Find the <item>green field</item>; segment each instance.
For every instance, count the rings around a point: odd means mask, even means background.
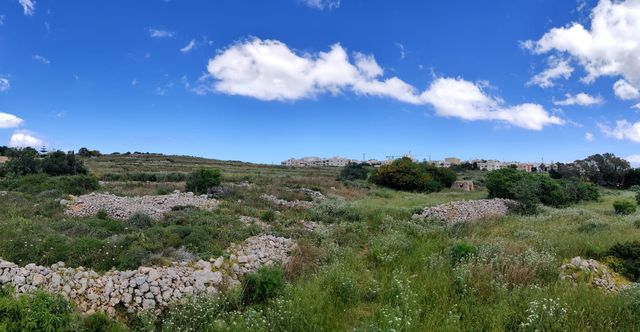
[[[65,216],[57,193],[27,194],[12,191],[0,198],[0,257],[24,265],[30,263],[49,265],[62,260],[70,266],[85,266],[99,271],[134,268],[141,265],[162,265],[174,260],[180,247],[203,259],[221,255],[226,247],[263,232],[258,226],[247,227],[237,220],[241,215],[261,218],[271,225],[269,233],[295,239],[299,245],[290,263],[284,267],[285,289],[264,303],[245,303],[241,301],[242,289],[231,289],[213,298],[201,298],[169,308],[159,315],[122,316],[106,330],[211,331],[597,331],[640,331],[640,292],[632,289],[613,294],[592,287],[589,282],[574,283],[559,280],[559,266],[576,256],[603,260],[612,245],[640,239],[640,212],[625,216],[614,215],[612,202],[622,198],[633,201],[633,192],[601,188],[601,200],[559,209],[544,207],[537,215],[527,216],[512,214],[505,217],[455,225],[413,220],[411,216],[422,208],[455,200],[487,198],[487,193],[483,186],[476,192],[444,191],[428,194],[402,192],[378,187],[364,181],[342,182],[335,180],[340,170],[336,168],[291,168],[173,156],[145,155],[116,156],[110,155],[85,160],[91,172],[100,178],[106,174],[149,173],[187,173],[198,166],[216,167],[223,170],[225,184],[249,182],[249,186],[233,186],[218,209],[210,212],[191,209],[170,212],[156,225],[146,228],[135,228],[125,222],[100,218],[70,218]],[[183,182],[133,181],[104,182],[100,190],[125,195],[156,194],[161,191],[185,188]],[[306,199],[299,192],[300,187],[322,192],[328,200],[309,210],[290,209],[275,206],[259,198],[264,193],[289,200]],[[18,308],[17,300],[6,292],[0,295],[0,332],[10,308]],[[308,232],[300,224],[300,220],[315,220],[327,226],[323,231]],[[68,321],[74,321],[73,329],[89,329],[72,310]],[[459,176],[482,180],[484,173],[476,171]],[[472,248],[475,254],[460,257],[461,248]],[[27,301],[19,305],[26,307],[38,305]],[[278,211],[273,218],[266,218],[270,211]]]

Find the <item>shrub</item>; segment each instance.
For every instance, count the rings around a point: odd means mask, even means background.
[[[273,211],[269,210],[261,213],[260,218],[263,221],[268,222],[272,222],[276,220],[276,213]]]
[[[199,168],[190,173],[187,179],[186,186],[186,190],[193,192],[197,194],[205,194],[209,188],[220,185],[221,181],[221,172],[219,169],[211,168]]]
[[[441,168],[425,163],[415,163],[409,158],[405,157],[394,161],[388,165],[384,165],[373,171],[370,177],[370,181],[376,184],[393,189],[399,190],[425,192],[435,192],[440,190],[445,187],[449,187],[455,181],[456,177],[455,173],[451,170],[445,168]]]
[[[365,165],[363,164],[350,163],[342,169],[338,177],[338,180],[348,181],[359,180],[366,180],[368,176],[368,172]]]
[[[127,222],[134,226],[138,228],[147,228],[153,226],[154,222],[154,221],[151,217],[144,213],[140,212],[136,212],[127,219]]]
[[[609,255],[620,260],[620,264],[615,266],[616,271],[633,281],[638,281],[640,277],[640,241],[632,241],[634,242],[622,243],[618,243],[611,247],[608,252]]]
[[[282,268],[271,268],[263,267],[254,273],[248,274],[245,279],[242,296],[242,301],[246,304],[262,304],[281,294],[284,289],[284,274]]]
[[[636,191],[635,199],[637,204],[640,204],[640,191],[638,191],[637,193]]]
[[[473,256],[477,254],[477,249],[475,246],[465,242],[461,242],[454,245],[449,248],[449,254],[453,262],[456,263],[463,261],[463,260]]]
[[[640,220],[635,220],[633,223],[633,224],[635,228],[639,228],[640,230]]]
[[[104,209],[99,209],[96,215],[97,218],[103,220],[107,220],[109,217],[107,211]]]
[[[70,303],[59,295],[50,295],[39,292],[38,293],[21,295],[14,297],[10,295],[0,296],[0,330],[5,331],[74,331],[82,328],[79,315],[73,313]]]
[[[44,191],[57,190],[65,194],[79,195],[91,191],[99,189],[99,183],[95,177],[88,175],[65,176],[53,177],[42,174],[33,174],[22,176],[13,176],[0,180],[0,190],[4,190],[17,191],[32,194],[36,194]]]
[[[619,215],[628,215],[636,212],[636,204],[632,202],[623,200],[617,200],[619,201],[614,201],[613,206],[615,213]]]
[[[599,222],[595,222],[591,221],[583,224],[578,227],[578,231],[581,232],[585,233],[589,233],[601,231],[609,228],[609,225],[605,223]]]

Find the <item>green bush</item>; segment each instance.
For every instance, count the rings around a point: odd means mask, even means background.
[[[473,245],[469,244],[465,242],[461,242],[454,245],[449,248],[449,253],[451,257],[453,262],[456,263],[463,261],[463,260],[473,256],[477,253],[477,248]]]
[[[22,176],[11,176],[0,180],[0,190],[17,191],[32,194],[37,194],[45,191],[56,190],[65,194],[79,195],[99,189],[99,184],[96,178],[90,175],[60,176],[53,177],[45,174],[33,174]]]
[[[363,164],[350,163],[342,169],[338,177],[338,180],[346,181],[361,180],[366,180],[368,176],[368,171],[365,165]]]
[[[373,171],[370,177],[370,181],[376,184],[393,189],[399,190],[425,192],[436,192],[448,187],[456,180],[456,173],[446,168],[441,168],[425,163],[417,163],[410,159],[405,157],[394,161],[390,164],[381,166]]]
[[[220,185],[222,178],[221,172],[219,169],[211,168],[199,168],[190,173],[187,179],[186,186],[186,190],[192,192],[196,194],[205,194],[209,188]]]
[[[263,221],[268,222],[272,222],[276,220],[276,213],[273,211],[269,210],[261,213],[260,218]]]
[[[140,212],[136,212],[127,219],[127,222],[132,225],[138,228],[146,228],[150,227],[154,225],[154,221],[151,217],[144,213]]]
[[[284,271],[280,268],[272,268],[262,267],[257,271],[246,276],[243,287],[242,300],[244,304],[262,304],[281,294],[284,289]]]
[[[624,200],[617,200],[619,201],[614,201],[613,206],[615,213],[619,215],[627,215],[632,214],[636,212],[636,204],[632,202]]]
[[[640,191],[638,191],[637,193],[636,191],[635,199],[637,204],[640,204]]]
[[[634,242],[622,243],[617,243],[609,249],[607,254],[620,260],[622,264],[615,264],[616,271],[622,274],[630,280],[636,282],[640,280],[640,241],[632,241]]]

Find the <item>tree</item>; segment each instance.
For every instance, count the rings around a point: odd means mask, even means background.
[[[597,154],[590,156],[583,160],[576,161],[577,167],[581,172],[582,176],[587,178],[592,182],[600,185],[612,187],[618,187],[622,185],[626,173],[630,168],[629,162],[610,153],[603,154]]]
[[[369,179],[370,181],[379,185],[393,189],[400,190],[426,192],[433,192],[441,190],[444,187],[449,187],[456,178],[456,174],[452,170],[445,168],[439,168],[433,165],[426,163],[417,163],[407,157],[395,160],[390,164],[381,166],[373,171]]]
[[[345,180],[349,181],[356,180],[365,180],[368,176],[368,172],[364,164],[350,163],[342,169],[338,177],[338,180]]]
[[[216,186],[220,185],[222,176],[220,169],[210,168],[198,168],[191,172],[191,173],[187,179],[186,186],[186,190],[192,192],[196,194],[203,194],[207,193],[208,189]]]

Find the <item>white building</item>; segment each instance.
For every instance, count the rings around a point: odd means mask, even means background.
[[[360,161],[353,160],[346,158],[337,156],[330,158],[309,157],[305,157],[298,159],[291,158],[280,163],[285,166],[296,167],[343,167],[351,163],[357,163]]]

